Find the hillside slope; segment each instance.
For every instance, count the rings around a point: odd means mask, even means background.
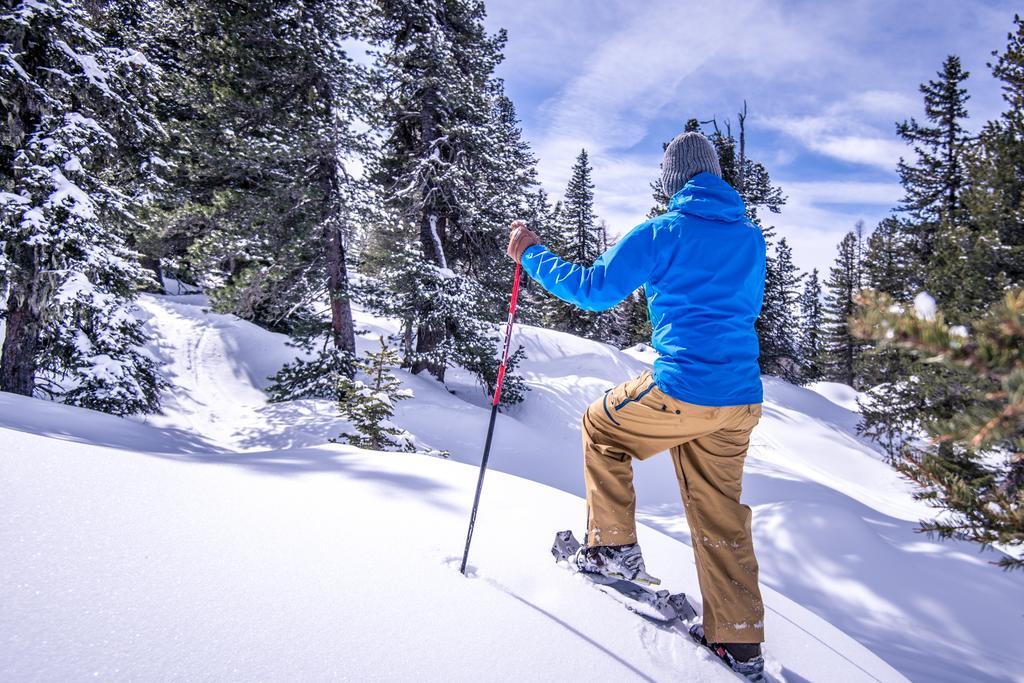
[[[191,451],[193,443],[149,454],[87,443],[118,419],[51,404],[38,416],[39,401],[0,394],[3,415],[33,415],[31,431],[0,428],[6,448],[0,462],[0,496],[6,509],[0,525],[0,679],[14,681],[98,678],[141,680],[549,680],[570,678],[592,681],[655,680],[729,681],[735,679],[686,638],[647,623],[553,563],[547,551],[555,530],[574,524],[581,502],[572,495],[500,472],[490,475],[468,580],[457,572],[475,468],[422,455],[365,452],[342,445],[240,453]],[[899,681],[904,678],[851,639],[769,589],[770,667],[787,680]],[[664,567],[668,586],[697,585],[687,547],[646,527],[640,534],[650,560]],[[119,439],[168,445],[163,433],[144,425],[121,426]]]
[[[1023,658],[1016,641],[1024,595],[1020,581],[989,566],[991,555],[966,544],[932,542],[914,532],[915,520],[930,512],[912,499],[909,488],[854,431],[857,415],[818,393],[766,377],[765,418],[755,431],[744,484],[746,502],[752,505],[762,583],[767,587],[769,654],[797,680],[859,680],[849,664],[819,662],[820,650],[831,648],[883,681],[899,677],[862,648],[854,650],[836,627],[913,680],[1021,680]],[[176,386],[165,398],[165,414],[133,423],[93,414],[86,421],[59,418],[63,405],[26,410],[0,410],[0,427],[125,450],[160,454],[162,461],[235,465],[229,469],[285,481],[323,481],[359,501],[358,487],[372,485],[399,510],[413,504],[448,508],[447,538],[427,547],[416,544],[404,577],[378,572],[374,543],[352,548],[357,566],[391,578],[387,592],[404,591],[409,578],[460,552],[474,470],[432,459],[363,454],[324,443],[345,428],[330,401],[299,401],[267,406],[261,391],[267,377],[295,354],[283,338],[231,317],[205,312],[202,296],[146,297],[141,301],[149,330],[159,339],[154,348]],[[644,370],[652,355],[642,347],[625,352],[557,332],[518,326],[514,341],[528,350],[523,372],[532,389],[526,402],[499,416],[490,467],[577,495],[582,493],[578,419],[586,405],[611,385]],[[547,548],[555,529],[583,526],[582,501],[541,487],[500,503],[503,477],[488,478],[473,559],[480,577],[494,578],[507,565],[519,573],[521,561],[538,562],[520,579],[540,593],[564,591],[562,572],[552,575]],[[396,421],[414,433],[423,446],[448,449],[455,461],[477,465],[488,415],[487,397],[466,377],[454,371],[445,387],[428,378],[399,373],[418,398],[402,403]],[[697,593],[688,535],[670,462],[661,456],[636,467],[640,517],[650,528],[640,532],[650,568],[675,588]],[[403,516],[377,511],[377,496],[368,511],[352,511],[344,501],[322,502],[321,516],[347,515],[362,544],[371,534],[400,546],[408,541]],[[388,468],[422,460],[434,469],[424,489],[379,484]],[[360,313],[361,347],[396,329],[392,323]],[[604,645],[620,657],[647,636],[631,631]],[[631,665],[659,681],[672,669],[640,658]],[[572,608],[559,606],[550,614],[567,622]],[[694,653],[684,649],[668,658],[683,663]],[[617,604],[614,622],[633,623]],[[292,498],[284,497],[274,507],[287,514]],[[241,479],[223,483],[226,492],[242,486]],[[419,508],[409,511],[418,519],[431,517]],[[208,513],[218,526],[221,506]],[[388,544],[384,558],[398,551]],[[26,469],[26,478],[44,476]],[[518,578],[498,581],[517,586]]]

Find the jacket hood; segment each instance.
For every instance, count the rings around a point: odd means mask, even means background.
[[[725,222],[733,222],[741,220],[745,217],[745,204],[735,189],[716,175],[703,171],[692,178],[670,199],[668,207],[670,211],[676,211],[704,219]]]

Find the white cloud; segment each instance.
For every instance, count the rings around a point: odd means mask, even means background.
[[[844,235],[853,229],[857,220],[864,220],[866,232],[870,232],[900,199],[902,190],[897,182],[815,181],[793,181],[781,180],[780,184],[789,198],[780,215],[768,215],[765,220],[769,224],[776,224],[779,237],[786,237],[793,250],[794,260],[805,272],[817,267],[825,275],[836,257],[836,247]]]
[[[678,109],[681,101],[692,103],[708,94],[705,88],[686,88],[697,74],[719,68],[738,41],[747,44],[755,39],[756,10],[764,4],[756,0],[742,0],[732,3],[729,12],[721,12],[721,7],[661,0],[623,14],[601,35],[594,33],[591,51],[571,55],[556,47],[562,63],[577,56],[577,73],[540,107],[544,119],[543,134],[533,141],[544,188],[555,197],[562,196],[574,161],[581,148],[586,148],[593,164],[598,215],[607,220],[612,234],[620,234],[642,221],[652,203],[649,182],[658,175],[661,156],[660,144],[647,145],[641,150],[631,149],[648,135],[652,122],[665,115],[666,108]]]
[[[868,114],[882,115],[894,117],[904,117],[908,112],[916,110],[920,105],[918,100],[904,93],[884,90],[869,90],[849,96],[846,102],[850,109]]]
[[[828,181],[806,181],[781,179],[779,183],[783,188],[790,200],[790,205],[794,201],[804,204],[851,204],[856,205],[871,204],[892,207],[897,203],[902,195],[902,190],[899,184],[894,182]]]
[[[905,146],[895,139],[883,137],[877,130],[845,114],[826,113],[821,114],[757,118],[757,123],[764,127],[781,132],[808,149],[840,160],[862,164],[893,171],[900,156],[905,153]]]
[[[832,12],[804,13],[798,18],[775,1],[743,0],[713,5],[665,0],[643,4],[569,4],[575,13],[603,12],[607,24],[589,35],[590,43],[580,43],[578,30],[564,45],[555,40],[547,48],[555,54],[549,70],[562,72],[570,63],[576,70],[538,109],[541,133],[533,138],[543,185],[555,198],[563,194],[573,161],[581,148],[587,149],[595,169],[597,213],[608,220],[612,233],[620,233],[641,221],[652,202],[648,183],[658,174],[661,152],[660,144],[647,142],[653,124],[703,111],[713,112],[722,91],[773,82],[818,78],[815,73],[850,57],[833,35],[844,27]],[[870,160],[880,166],[890,150],[866,140],[825,137],[817,143],[835,154]],[[534,30],[545,39],[528,38],[531,56],[514,58],[544,72],[536,51],[542,51],[556,25],[565,28],[565,6],[559,5],[550,11],[558,15]],[[864,93],[856,106],[874,109],[892,106],[893,98],[881,91]],[[793,160],[794,151],[781,149],[772,152],[776,159]],[[530,35],[529,27],[520,24],[518,30]],[[516,28],[509,33],[515,41]],[[644,149],[635,148],[644,140]]]
[[[678,3],[660,2],[646,5],[632,16],[628,22],[603,41],[579,72],[556,97],[544,105],[551,118],[548,134],[552,136],[570,136],[585,135],[599,148],[630,148],[645,136],[648,124],[657,117],[666,104],[676,99],[681,83],[711,60],[716,60],[738,25],[744,22],[758,3],[751,1],[735,3],[734,12],[727,16],[722,14],[719,8],[704,4],[686,7],[682,17]],[[702,27],[695,31],[664,30],[666,26],[680,26],[686,24]]]
[[[578,150],[587,148],[594,168],[596,211],[618,235],[642,220],[651,204],[649,183],[658,173],[662,139],[667,140],[687,116],[719,117],[750,101],[749,147],[777,178],[781,169],[789,178],[777,180],[790,199],[781,216],[767,216],[792,243],[800,267],[828,269],[840,238],[860,217],[872,228],[900,199],[897,182],[862,182],[866,178],[892,179],[897,160],[908,151],[896,135],[894,122],[915,114],[921,106],[915,85],[932,76],[946,53],[967,45],[976,45],[981,61],[1006,35],[996,20],[965,28],[964,20],[979,13],[954,0],[947,0],[924,14],[925,3],[888,3],[878,0],[847,4],[841,12],[828,3],[793,3],[786,0],[721,0],[710,5],[692,0],[607,1],[489,0],[488,6],[497,24],[509,27],[510,43],[502,73],[517,96],[526,132],[538,157],[541,180],[554,199],[563,195]],[[859,166],[855,174],[810,158],[806,151]],[[1008,26],[1005,8],[990,13]]]
[[[811,149],[840,160],[868,165],[883,169],[890,170],[895,168],[901,156],[906,154],[906,147],[903,143],[878,137],[852,136],[832,136],[826,135],[819,138],[805,141]]]
[[[757,119],[760,125],[782,132],[808,149],[839,160],[871,166],[889,171],[894,170],[900,157],[907,153],[907,146],[895,136],[894,120],[916,110],[912,99],[900,93],[880,90],[872,90],[854,94],[830,104],[815,114],[773,116]],[[879,120],[885,120],[886,133],[880,127]]]

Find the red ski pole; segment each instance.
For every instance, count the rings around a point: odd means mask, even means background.
[[[502,359],[498,372],[484,449],[468,529],[464,553],[460,569],[461,574],[465,575],[469,551],[474,529],[476,517],[489,455],[503,381],[505,375],[509,352],[513,324],[520,282],[521,265],[517,263],[515,273],[504,340]]]

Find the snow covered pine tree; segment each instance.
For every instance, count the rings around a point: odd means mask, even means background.
[[[456,364],[473,372],[490,392],[499,365],[493,353],[503,291],[512,271],[503,259],[501,226],[512,209],[525,213],[533,162],[521,140],[511,103],[502,94],[501,82],[492,76],[505,40],[504,31],[490,36],[484,28],[484,5],[478,0],[393,0],[382,4],[370,37],[380,47],[373,71],[376,86],[387,93],[373,119],[384,141],[369,166],[379,203],[387,217],[369,238],[374,278],[368,296],[372,303],[401,312],[404,360],[416,374],[425,370],[442,382],[448,367]],[[516,391],[505,391],[502,403],[517,401]]]
[[[42,394],[73,404],[120,414],[155,410],[161,382],[153,359],[143,350],[142,323],[130,313],[135,292],[149,277],[125,242],[137,224],[135,199],[140,193],[140,169],[146,167],[145,143],[163,133],[148,108],[147,86],[157,75],[141,51],[103,45],[83,2],[63,0],[48,3],[19,2],[0,17],[4,42],[0,44],[0,89],[7,112],[0,149],[0,240],[3,244],[2,276],[7,286],[6,333],[0,365],[0,389],[25,395]],[[89,10],[102,13],[102,2]]]
[[[342,48],[343,41],[357,34],[362,9],[357,1],[285,2],[262,0],[246,3],[212,1],[182,5],[183,20],[208,28],[184,39],[179,54],[186,77],[178,88],[188,107],[169,124],[181,140],[179,191],[188,201],[171,203],[164,218],[173,232],[185,233],[186,258],[208,292],[215,308],[285,333],[310,356],[293,361],[277,375],[269,393],[276,400],[310,397],[334,398],[338,374],[351,374],[355,343],[348,282],[348,248],[364,198],[363,186],[350,168],[367,147],[367,137],[354,133],[353,121],[365,118],[368,98],[359,97],[366,80],[365,69],[353,63]]]

